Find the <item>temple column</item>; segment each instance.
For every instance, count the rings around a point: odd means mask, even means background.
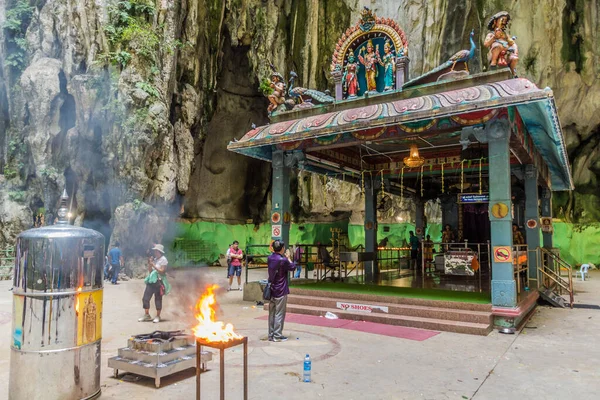
[[[289,247],[290,213],[290,167],[286,166],[284,152],[280,150],[274,150],[272,154],[272,205],[271,220],[272,234],[271,236],[273,240],[283,240],[286,246]]]
[[[422,241],[425,236],[425,213],[424,202],[421,198],[417,198],[415,202],[416,209],[415,224],[415,235]]]
[[[552,218],[552,191],[548,188],[544,188],[543,191],[541,201],[541,216],[544,217]],[[543,243],[543,247],[549,249],[553,248],[553,232],[543,232],[542,235]]]
[[[510,155],[509,144],[509,132],[510,128],[506,120],[497,120],[485,128],[488,140],[489,160],[489,170],[494,172],[490,174],[489,193],[491,238],[492,283],[491,287],[492,303],[493,307],[506,307],[513,308],[517,306],[516,285],[514,277],[512,246],[511,194]]]
[[[396,58],[396,90],[401,91],[402,87],[409,79],[409,65],[410,61],[408,57],[404,56]]]
[[[342,80],[343,74],[341,70],[334,70],[331,74],[333,78],[335,85],[335,97],[336,101],[340,101],[343,100],[343,91]]]
[[[365,275],[365,282],[370,283],[374,282],[379,273],[377,259],[377,230],[376,189],[372,178],[365,178],[364,186],[365,190],[365,219],[364,223],[365,235],[365,252],[374,254],[374,261],[364,261]]]
[[[540,245],[540,223],[538,191],[538,172],[535,166],[531,165],[525,165],[525,180],[524,184],[525,188],[525,211],[526,241],[528,248],[528,262],[530,286],[537,288],[537,250]],[[535,227],[528,225],[530,220],[535,221]],[[535,282],[535,286],[532,283]]]

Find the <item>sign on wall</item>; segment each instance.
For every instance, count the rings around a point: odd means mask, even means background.
[[[495,262],[499,262],[501,263],[503,262],[512,263],[513,259],[512,252],[512,250],[510,246],[496,246],[493,248],[494,260]]]
[[[474,193],[464,193],[462,194],[458,194],[458,203],[466,204],[475,203],[488,203],[489,201],[489,193],[480,193],[482,194]]]
[[[551,217],[541,217],[540,222],[542,232],[547,233],[551,233],[553,232],[552,219]]]
[[[274,238],[281,238],[282,226],[280,225],[272,225],[272,235],[270,235]]]

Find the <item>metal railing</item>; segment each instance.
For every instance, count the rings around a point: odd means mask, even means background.
[[[513,256],[514,278],[516,283],[517,297],[521,294],[524,288],[528,290],[530,285],[529,280],[528,255],[529,257],[528,249],[528,245],[513,245]]]
[[[377,247],[377,260],[380,273],[386,272],[390,270],[397,270],[397,272],[400,272],[403,260],[406,264],[406,269],[410,268],[410,248],[396,247]]]
[[[570,307],[573,308],[574,300],[573,279],[572,266],[565,261],[557,254],[554,253],[555,249],[549,249],[538,247],[538,284],[548,289],[558,291],[559,296],[566,292],[569,296]],[[563,276],[562,272],[563,268],[566,272],[566,276]]]
[[[483,280],[485,277],[486,291],[491,287],[491,270],[490,247],[489,241],[485,243],[474,243],[466,241],[453,243],[445,242],[422,241],[420,249],[421,253],[421,278],[423,287],[425,287],[425,280],[427,276],[439,274],[440,275],[458,275],[468,277],[474,277],[477,281],[479,293],[484,291]]]
[[[15,264],[15,250],[13,246],[0,250],[0,280],[11,279],[12,275]]]

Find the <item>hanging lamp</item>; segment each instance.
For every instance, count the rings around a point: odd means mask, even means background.
[[[423,165],[425,161],[425,159],[419,155],[419,153],[418,148],[416,144],[411,144],[410,149],[410,155],[407,157],[403,158],[404,165],[408,167],[413,168],[419,167]]]

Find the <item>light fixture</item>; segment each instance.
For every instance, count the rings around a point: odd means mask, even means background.
[[[405,166],[412,168],[419,167],[423,165],[425,161],[425,159],[419,155],[419,153],[418,148],[416,144],[412,144],[410,147],[410,153],[409,157],[405,157],[403,160]]]

